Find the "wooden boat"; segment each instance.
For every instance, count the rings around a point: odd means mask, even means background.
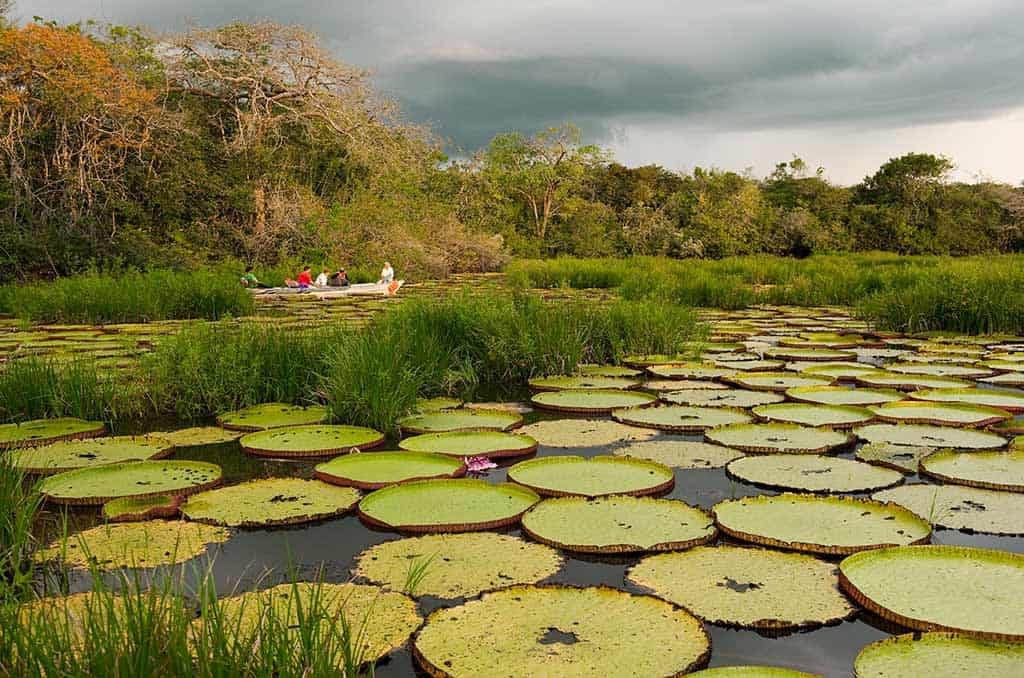
[[[321,300],[351,296],[394,296],[404,283],[404,280],[397,280],[390,283],[370,283],[354,284],[344,287],[310,287],[303,289],[288,287],[260,288],[248,290],[254,295],[259,297],[298,296],[312,297]]]

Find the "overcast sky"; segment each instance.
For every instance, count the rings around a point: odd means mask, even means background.
[[[1024,2],[1017,0],[728,0],[692,2],[660,0],[85,0],[20,0],[13,14],[24,21],[35,15],[66,21],[88,18],[174,30],[191,23],[214,25],[236,19],[265,18],[308,26],[322,35],[328,47],[342,59],[375,70],[378,84],[401,101],[408,118],[428,123],[458,151],[471,152],[499,132],[511,129],[529,131],[571,120],[580,125],[590,140],[610,145],[619,161],[632,165],[650,163],[686,170],[698,165],[765,173],[795,153],[839,183],[854,183],[891,157],[911,151],[941,153],[953,158],[963,179],[980,175],[1017,184],[1024,179]]]

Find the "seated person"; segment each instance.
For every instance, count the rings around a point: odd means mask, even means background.
[[[315,278],[314,286],[319,287],[328,287],[328,277],[330,272],[328,268],[324,268],[320,274],[319,273],[316,279]]]
[[[305,266],[298,276],[297,281],[299,289],[305,289],[312,286],[313,282],[311,274],[311,266]]]
[[[334,287],[347,287],[350,283],[345,269],[341,267],[337,272],[330,276],[329,282],[329,286]]]

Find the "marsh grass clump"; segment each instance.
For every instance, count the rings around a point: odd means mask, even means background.
[[[0,420],[8,422],[54,417],[73,417],[107,422],[140,414],[142,403],[138,397],[137,384],[130,381],[116,381],[88,358],[61,363],[35,357],[28,357],[9,362],[0,373]]]
[[[225,272],[202,270],[183,272],[167,270],[155,270],[146,272],[130,271],[117,275],[95,271],[49,282],[24,285],[8,285],[0,288],[0,311],[31,321],[71,323],[121,323],[194,318],[216,319],[249,314],[256,307],[250,293],[240,286],[236,275]]]
[[[42,496],[31,484],[26,472],[12,466],[5,457],[0,456],[0,606],[9,605],[23,599],[31,592],[33,583],[32,558],[37,546],[33,528],[42,506]]]
[[[571,373],[580,362],[606,363],[614,361],[629,353],[677,352],[698,335],[696,319],[690,311],[671,304],[619,303],[603,306],[573,302],[550,302],[528,295],[457,296],[437,301],[411,301],[377,319],[363,331],[343,337],[330,350],[323,393],[338,420],[392,432],[398,418],[412,410],[418,397],[444,395],[470,396],[480,386],[517,386],[536,376]]]

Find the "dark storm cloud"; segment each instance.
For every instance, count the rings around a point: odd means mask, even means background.
[[[609,139],[620,126],[651,122],[662,126],[673,123],[719,132],[832,125],[904,127],[916,124],[981,118],[1024,105],[1024,3],[1008,0],[810,2],[803,0],[733,0],[714,3],[554,0],[417,2],[388,0],[275,2],[228,0],[221,2],[134,0],[45,0],[19,5],[20,15],[42,14],[68,20],[89,15],[116,22],[144,23],[163,29],[180,28],[188,19],[211,25],[233,19],[265,17],[305,25],[320,33],[341,58],[376,69],[379,83],[403,102],[409,118],[434,122],[437,131],[468,151],[486,142],[495,133],[512,128],[531,130],[571,120],[580,123],[592,138]]]

